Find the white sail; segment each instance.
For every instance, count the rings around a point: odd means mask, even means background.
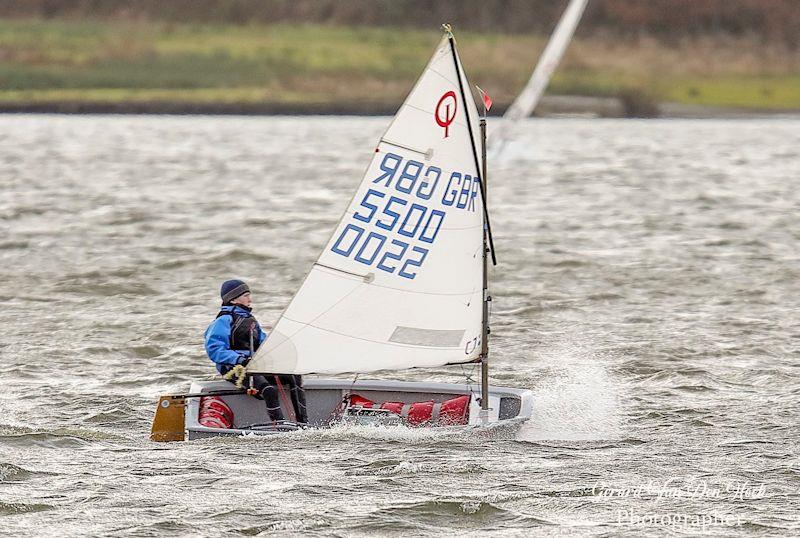
[[[361,184],[327,245],[273,330],[248,367],[250,373],[342,373],[435,366],[472,361],[479,357],[482,320],[482,253],[483,209],[475,149],[479,148],[478,113],[463,70],[446,35],[374,151],[374,155]]]
[[[549,41],[527,84],[504,114],[503,120],[492,134],[492,151],[499,151],[499,147],[506,141],[515,122],[532,114],[535,109],[555,70],[559,64],[570,42],[587,4],[588,0],[571,0]]]

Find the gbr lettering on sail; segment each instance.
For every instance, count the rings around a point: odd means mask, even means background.
[[[414,279],[423,266],[429,253],[434,246],[450,211],[474,211],[480,182],[470,174],[458,171],[444,173],[440,167],[426,164],[388,151],[383,156],[379,166],[379,172],[358,202],[350,220],[334,240],[330,249],[334,253],[369,267],[406,279]]]

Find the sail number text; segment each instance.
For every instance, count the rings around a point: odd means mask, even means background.
[[[380,165],[381,175],[371,182],[376,188],[369,188],[363,196],[352,216],[353,221],[345,226],[331,247],[332,252],[353,259],[358,262],[407,279],[414,279],[417,274],[417,268],[421,267],[438,235],[446,216],[446,211],[431,208],[424,203],[434,196],[442,178],[442,169],[412,160],[406,160],[404,164],[401,156],[387,152]],[[474,212],[479,185],[478,179],[460,172],[452,172],[441,195],[441,205]],[[418,201],[409,200],[415,197]]]
[[[443,173],[439,167],[431,166],[426,167],[420,161],[407,160],[403,166],[403,157],[392,153],[386,153],[380,166],[381,175],[373,180],[372,184],[381,184],[387,187],[392,187],[400,193],[412,194],[423,200],[429,200],[435,194]],[[479,191],[479,180],[469,174],[454,171],[451,172],[441,197],[441,203],[445,206],[450,206],[471,211],[475,211],[475,200]]]

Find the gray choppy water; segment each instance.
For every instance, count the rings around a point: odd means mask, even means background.
[[[573,535],[712,534],[790,535],[800,532],[800,467],[797,426],[800,421],[800,193],[800,121],[627,121],[537,120],[526,123],[491,178],[491,202],[500,265],[493,275],[493,382],[534,389],[536,417],[517,433],[494,436],[424,430],[355,428],[297,433],[274,439],[221,439],[179,444],[152,444],[147,439],[156,396],[212,372],[201,345],[202,331],[216,312],[219,281],[236,275],[252,283],[260,319],[273,321],[290,298],[350,197],[387,118],[88,117],[8,116],[0,117],[0,385],[0,526],[6,535],[248,535],[293,532],[315,535]],[[401,373],[402,379],[460,380],[458,368]]]

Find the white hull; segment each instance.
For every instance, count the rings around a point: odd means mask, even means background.
[[[471,395],[467,427],[522,423],[532,415],[533,398],[530,390],[491,386],[488,416],[482,416],[478,398],[480,394],[478,387],[456,384],[370,380],[354,382],[338,379],[305,379],[304,386],[306,393],[309,428],[324,428],[332,426],[337,420],[336,412],[346,394],[356,394],[376,402],[390,401],[408,403],[427,401],[441,402],[462,395]],[[203,426],[199,422],[200,398],[191,398],[186,403],[185,424],[189,439],[225,435],[275,435],[281,431],[250,429],[254,425],[270,423],[264,402],[253,397],[242,394],[221,396],[234,412],[234,428],[226,429]],[[232,385],[224,381],[192,382],[190,390],[192,394],[210,393],[232,389]]]

